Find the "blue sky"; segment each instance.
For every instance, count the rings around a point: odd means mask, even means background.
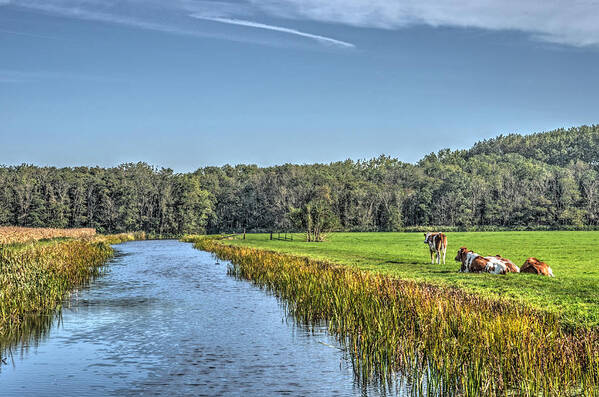
[[[0,0],[0,164],[81,165],[110,166],[129,161],[144,161],[186,172],[205,165],[306,163],[371,158],[384,153],[411,162],[441,148],[463,149],[482,139],[513,132],[526,133],[599,122],[599,3],[595,1],[505,1],[431,0],[409,1],[371,0],[250,0],[246,1],[154,0]]]

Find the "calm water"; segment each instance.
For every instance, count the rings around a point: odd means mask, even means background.
[[[55,321],[45,334],[12,349],[12,355],[0,369],[0,395],[90,396],[129,395],[381,395],[381,391],[371,387],[362,387],[355,382],[351,366],[325,329],[310,331],[289,320],[275,298],[247,282],[234,279],[226,274],[227,265],[216,261],[211,254],[193,249],[191,245],[172,240],[132,242],[116,246],[118,255],[111,263],[107,273],[73,296],[62,311],[62,318]]]

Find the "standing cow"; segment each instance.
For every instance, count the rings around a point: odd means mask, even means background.
[[[425,238],[424,243],[428,244],[431,258],[431,264],[434,264],[434,255],[436,255],[437,260],[437,264],[440,264],[440,258],[442,253],[443,257],[443,264],[445,264],[445,260],[447,245],[447,236],[439,231],[435,233],[424,233]]]

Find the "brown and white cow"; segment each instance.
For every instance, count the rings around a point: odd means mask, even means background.
[[[497,255],[494,257],[504,262],[507,268],[507,272],[510,272],[517,273],[521,272],[521,269],[510,260],[506,258],[501,257],[500,255]]]
[[[431,264],[434,264],[434,256],[436,254],[437,264],[440,264],[440,258],[442,253],[443,257],[443,264],[445,264],[445,260],[447,247],[447,236],[441,232],[431,233],[424,233],[425,237],[424,243],[428,244],[431,258]]]
[[[498,255],[485,257],[473,252],[465,247],[461,247],[458,252],[455,258],[456,261],[461,262],[460,272],[472,273],[485,272],[496,274],[505,274],[511,272],[520,272],[520,269],[511,261]]]
[[[554,277],[552,270],[546,263],[539,261],[537,258],[531,257],[526,260],[522,266],[521,271],[523,273],[530,273],[552,277]]]

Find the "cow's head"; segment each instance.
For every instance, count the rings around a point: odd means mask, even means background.
[[[431,233],[424,233],[425,239],[424,238],[424,243],[427,244],[429,243],[429,240]]]
[[[470,252],[470,251],[464,246],[459,249],[455,258],[455,261],[462,262],[466,259],[467,253]]]

